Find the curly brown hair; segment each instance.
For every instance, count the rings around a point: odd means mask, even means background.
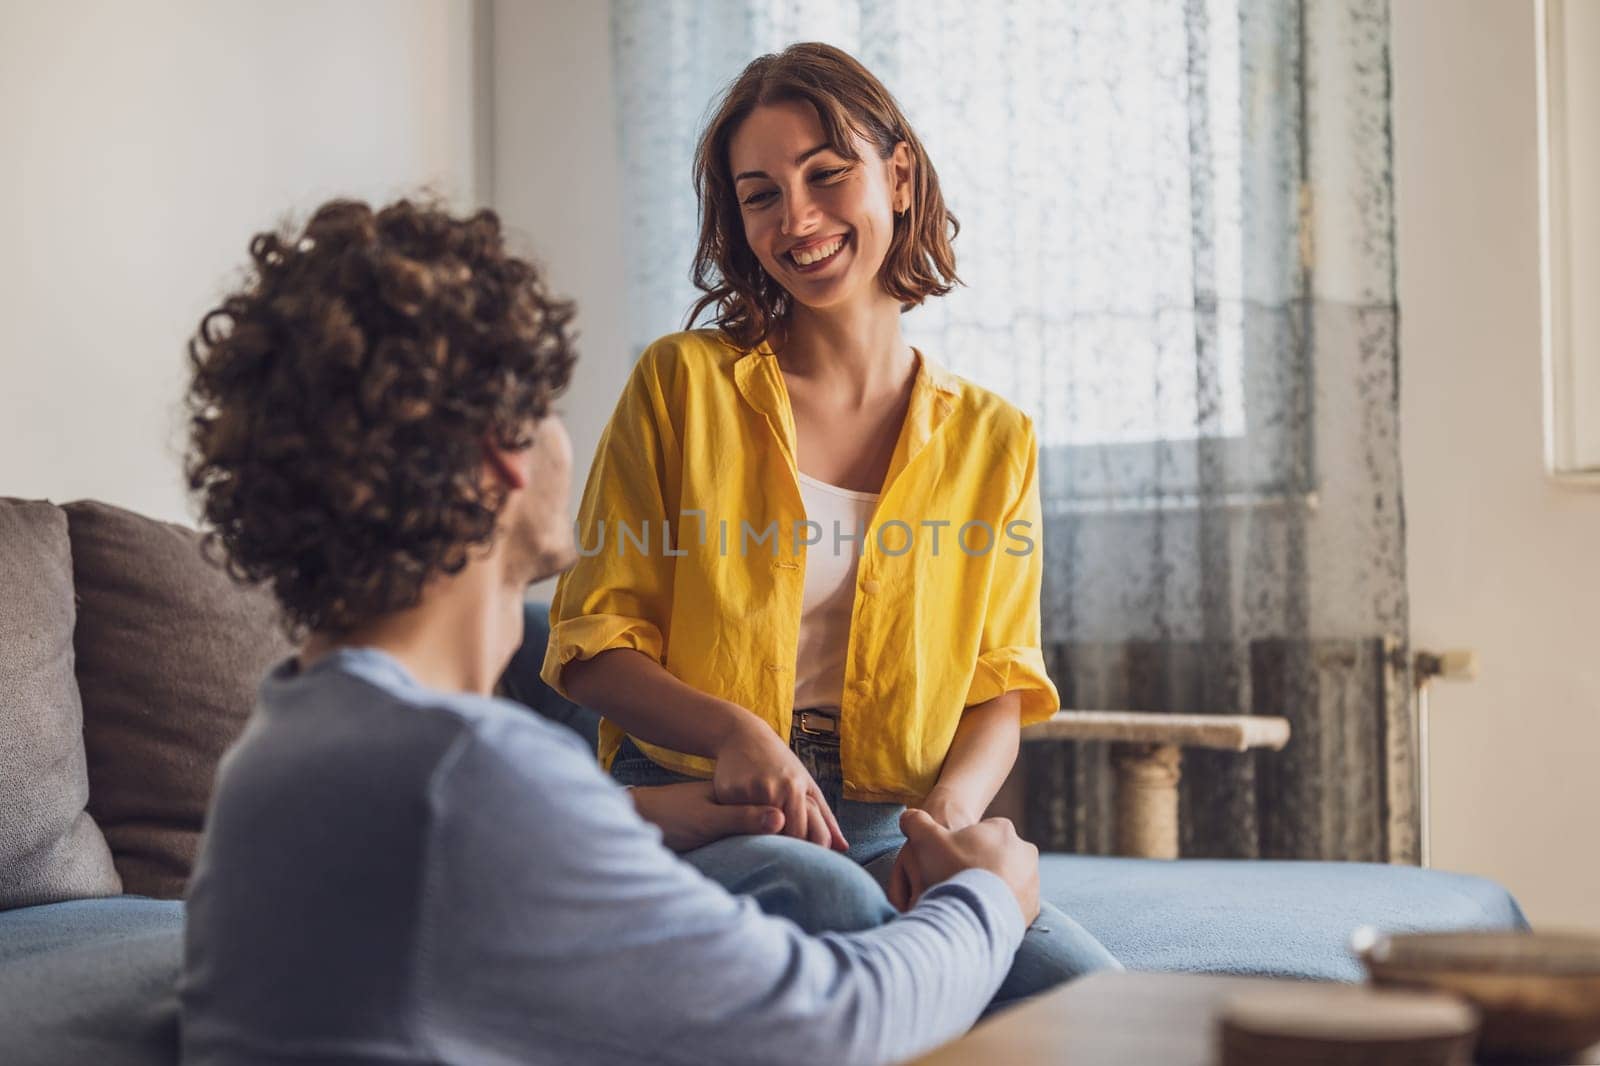
[[[291,633],[347,631],[368,620],[416,604],[429,577],[461,570],[471,548],[491,540],[505,493],[482,488],[485,441],[513,450],[531,444],[530,428],[567,384],[575,358],[569,330],[573,306],[547,294],[535,266],[506,252],[498,217],[487,209],[461,219],[430,203],[398,202],[376,211],[363,202],[337,200],[319,207],[297,235],[288,229],[257,234],[248,246],[252,267],[246,283],[204,316],[188,350],[194,376],[187,397],[190,432],[185,471],[209,529],[205,541],[240,582],[271,584]]]
[[[794,44],[780,53],[764,55],[749,63],[725,92],[696,149],[692,176],[699,201],[700,235],[692,270],[693,283],[704,292],[687,315],[690,327],[709,308],[715,324],[740,348],[755,349],[788,314],[791,298],[783,286],[767,274],[747,242],[729,161],[730,143],[739,126],[757,106],[802,100],[815,106],[830,148],[842,157],[858,160],[851,133],[859,134],[886,160],[903,141],[914,162],[910,208],[895,219],[894,230],[878,279],[884,290],[908,311],[930,296],[943,296],[959,281],[951,242],[959,232],[959,220],[946,208],[932,161],[890,92],[858,61],[837,47],[815,42]]]

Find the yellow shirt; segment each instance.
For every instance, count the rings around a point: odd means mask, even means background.
[[[818,536],[806,523],[797,477],[794,421],[778,360],[768,347],[742,352],[714,330],[669,334],[640,357],[598,446],[578,515],[578,563],[560,578],[551,608],[552,631],[541,676],[560,692],[562,666],[616,647],[640,650],[690,686],[752,710],[788,741],[792,718],[806,542]],[[846,798],[882,802],[919,802],[935,784],[964,708],[1019,691],[1023,725],[1045,720],[1060,706],[1041,654],[1042,528],[1032,421],[1007,402],[941,369],[921,356],[907,416],[875,511],[861,546],[839,727]],[[709,778],[715,761],[635,741],[653,760],[674,771]],[[608,766],[624,735],[613,722],[601,722],[600,756]]]

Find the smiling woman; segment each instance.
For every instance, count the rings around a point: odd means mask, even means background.
[[[887,89],[851,56],[826,44],[805,43],[753,60],[726,91],[698,144],[694,174],[702,218],[693,276],[702,291],[689,323],[708,311],[715,327],[665,336],[645,350],[602,437],[579,514],[582,543],[593,544],[603,523],[669,531],[661,551],[587,552],[558,584],[542,677],[555,689],[604,715],[598,749],[615,779],[635,787],[709,778],[717,802],[773,805],[784,813],[778,832],[849,854],[903,910],[924,890],[901,828],[903,815],[959,834],[979,822],[1017,756],[1021,726],[1048,719],[1059,705],[1039,648],[1041,555],[1028,547],[974,554],[971,529],[1035,530],[1040,524],[1037,448],[1031,421],[1008,402],[945,371],[902,337],[902,313],[956,285],[952,218],[930,159]],[[1028,934],[997,1000],[1010,1000],[1117,962],[1069,916],[1045,907],[1046,921]],[[743,530],[756,530],[765,553],[747,550]],[[894,524],[915,538],[881,537]]]
[[[612,0],[615,85],[627,216],[628,357],[697,299],[682,268],[706,223],[681,179],[694,157],[681,135],[752,58],[799,40],[825,39],[852,52],[887,85],[936,165],[943,196],[962,220],[958,288],[902,317],[905,341],[1029,414],[1040,445],[1039,480],[1044,512],[1043,653],[1068,705],[1247,714],[1259,699],[1293,719],[1297,739],[1280,759],[1191,765],[1183,798],[1186,853],[1221,857],[1414,858],[1413,738],[1402,685],[1344,682],[1311,666],[1320,639],[1407,640],[1407,512],[1401,486],[1389,45],[1389,4],[1383,0],[1303,4],[1240,0],[909,5],[900,0],[844,0],[836,5],[740,0],[714,6]],[[1031,832],[1054,847],[1091,853],[1112,848],[1111,767],[1102,746],[1028,745]],[[1279,640],[1286,665],[1269,688],[1252,666]],[[719,230],[742,240],[735,211]],[[1447,182],[1457,166],[1415,184]],[[811,440],[800,426],[800,470]]]
[[[895,100],[875,77],[849,55],[826,44],[804,43],[753,61],[722,102],[699,141],[693,168],[701,221],[692,277],[704,294],[689,313],[691,324],[709,309],[718,328],[746,348],[758,345],[792,306],[789,292],[778,278],[791,277],[808,282],[807,306],[829,303],[863,277],[876,280],[905,310],[947,293],[958,281],[951,242],[960,225],[946,207],[933,165]],[[830,266],[831,258],[856,260]]]

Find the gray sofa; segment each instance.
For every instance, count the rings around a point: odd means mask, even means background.
[[[0,1064],[172,1064],[178,1057],[177,995],[183,930],[182,888],[196,847],[215,762],[247,716],[257,676],[286,649],[263,597],[240,591],[200,555],[194,533],[96,503],[54,505],[0,499]],[[1359,970],[1345,948],[1351,931],[1364,923],[1390,930],[1526,927],[1522,914],[1505,889],[1477,877],[1365,864],[1144,860],[1050,854],[1043,859],[1044,894],[1096,935],[1131,968],[1358,979]],[[507,694],[593,738],[594,715],[558,697],[536,679],[546,622],[543,605],[530,605],[528,638],[506,678]]]

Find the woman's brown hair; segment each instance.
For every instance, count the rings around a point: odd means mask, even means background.
[[[815,106],[830,148],[845,158],[858,159],[851,134],[859,134],[886,160],[901,141],[907,145],[913,161],[912,198],[907,212],[896,217],[893,235],[878,277],[885,291],[908,309],[949,291],[958,281],[952,243],[960,224],[945,206],[936,174],[926,152],[889,91],[853,57],[839,49],[823,43],[800,43],[753,60],[730,86],[698,142],[694,164],[694,182],[699,201],[700,233],[692,270],[693,283],[704,292],[687,316],[691,326],[707,308],[714,309],[713,321],[737,346],[756,348],[791,309],[789,293],[765,271],[746,240],[728,157],[733,134],[757,106],[804,100]]]

